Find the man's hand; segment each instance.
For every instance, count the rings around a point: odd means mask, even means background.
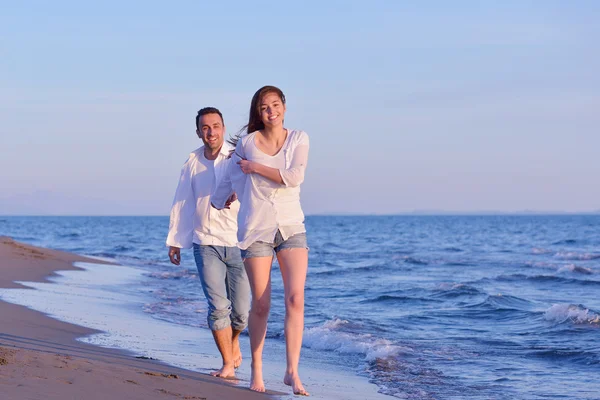
[[[180,252],[180,248],[172,246],[170,246],[169,251],[169,256],[171,263],[176,265],[180,265],[181,257]]]
[[[233,193],[227,200],[224,208],[229,209],[231,204],[237,200],[237,196],[236,193]]]

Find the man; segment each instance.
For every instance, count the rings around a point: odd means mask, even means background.
[[[240,206],[234,195],[228,202],[228,208],[219,211],[211,206],[210,196],[217,184],[226,172],[230,162],[229,155],[233,148],[230,144],[224,142],[225,126],[221,112],[212,106],[199,110],[196,119],[196,133],[205,145],[192,152],[183,167],[171,211],[168,237],[166,242],[169,247],[169,258],[173,264],[179,265],[181,260],[180,248],[192,248],[203,290],[208,303],[208,323],[211,330],[217,347],[222,357],[222,368],[211,373],[211,375],[224,378],[234,377],[236,368],[241,364],[242,358],[239,343],[239,334],[247,325],[250,302],[250,287],[237,244],[237,214]]]

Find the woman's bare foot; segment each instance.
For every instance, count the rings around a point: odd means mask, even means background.
[[[253,362],[251,366],[251,371],[250,390],[261,392],[265,392],[265,387],[262,375],[262,365],[256,367]]]
[[[242,363],[242,355],[239,343],[239,339],[238,341],[236,337],[233,342],[233,357],[234,367],[235,369],[239,368]]]
[[[235,378],[235,369],[233,365],[224,365],[222,368],[216,371],[211,372],[210,375],[217,377],[226,379]]]
[[[301,382],[300,377],[296,374],[286,372],[284,379],[284,384],[285,384],[292,387],[294,395],[298,395],[309,396],[309,394],[304,388]]]

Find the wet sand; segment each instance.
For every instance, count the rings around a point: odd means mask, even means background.
[[[283,393],[259,394],[230,382],[202,374],[169,366],[153,360],[141,359],[121,350],[102,348],[77,341],[76,338],[92,334],[97,331],[53,319],[39,312],[20,306],[0,301],[0,399],[84,399],[89,400],[104,399],[268,399]],[[40,248],[16,242],[6,237],[0,237],[0,288],[24,288],[14,281],[44,281],[57,270],[76,270],[72,263],[77,261],[100,263],[96,260],[60,251]]]

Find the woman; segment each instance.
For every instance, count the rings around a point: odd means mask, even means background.
[[[308,395],[302,384],[298,370],[304,323],[304,289],[308,265],[308,250],[303,212],[300,205],[300,185],[303,181],[308,157],[309,145],[308,135],[302,131],[285,129],[283,124],[286,110],[285,97],[281,90],[272,86],[265,86],[257,91],[252,98],[247,129],[248,134],[236,139],[236,148],[229,172],[214,193],[212,201],[216,209],[225,207],[228,198],[235,192],[240,202],[240,210],[238,216],[238,240],[251,288],[252,302],[248,325],[252,356],[251,390],[264,392],[265,388],[262,374],[262,354],[266,334],[271,294],[271,281],[270,274],[274,252],[277,257],[282,275],[285,295],[285,333],[287,365],[283,383],[292,387],[294,394]]]

